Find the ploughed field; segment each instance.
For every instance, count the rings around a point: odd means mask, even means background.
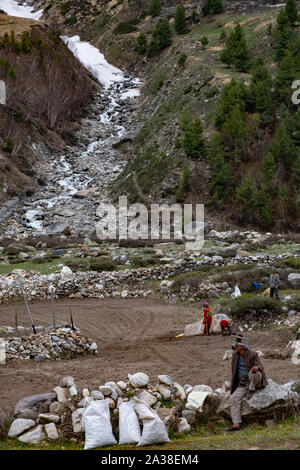
[[[144,372],[149,375],[151,383],[156,384],[156,375],[167,374],[182,385],[187,384],[195,385],[204,383],[218,389],[230,376],[230,361],[222,361],[224,351],[231,348],[233,337],[224,337],[220,335],[207,337],[200,336],[175,338],[177,334],[182,333],[186,324],[198,321],[202,314],[197,306],[172,305],[149,299],[118,300],[114,299],[62,299],[55,302],[56,322],[69,320],[69,307],[71,307],[75,325],[98,344],[99,355],[80,357],[71,360],[45,361],[10,361],[4,365],[0,365],[0,408],[13,407],[18,400],[26,396],[48,392],[57,386],[63,376],[72,375],[78,387],[87,386],[92,390],[108,381],[127,380],[127,373]],[[290,359],[274,359],[269,356],[275,349],[279,350],[284,348],[292,335],[287,327],[282,329],[248,333],[250,348],[262,351],[266,355],[263,360],[267,374],[273,380],[284,383],[299,376],[299,367],[292,364]],[[0,304],[0,325],[14,326],[15,311],[17,308],[19,325],[30,326],[24,303]],[[38,301],[30,305],[35,325],[51,325],[50,301]]]

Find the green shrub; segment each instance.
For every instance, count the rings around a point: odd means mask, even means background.
[[[130,259],[130,264],[135,268],[150,267],[148,266],[154,265],[159,263],[159,261],[157,258],[153,257],[146,258],[138,257],[134,257]]]
[[[73,272],[82,271],[88,271],[90,267],[88,260],[83,260],[85,259],[78,261],[68,261],[66,264],[66,266],[70,268]]]
[[[281,260],[278,261],[278,264],[281,265],[288,266],[292,268],[299,269],[300,269],[300,258],[293,257],[289,257],[289,258]]]
[[[281,306],[280,302],[268,296],[261,296],[250,294],[243,294],[243,295],[229,302],[228,306],[232,317],[245,317],[246,315],[250,315],[256,318],[261,318],[263,315],[271,313],[276,314],[281,314]]]
[[[6,141],[5,146],[3,148],[4,151],[10,154],[12,153],[14,145],[13,146],[13,142],[11,138],[9,136]]]
[[[184,67],[185,64],[188,57],[189,56],[185,53],[182,53],[179,57],[178,61],[177,62],[178,66],[180,67]]]
[[[70,8],[70,4],[71,2],[69,1],[67,1],[63,3],[60,7],[60,8],[62,15],[66,15],[69,12]]]
[[[137,31],[136,23],[134,21],[136,20],[133,20],[129,22],[123,22],[119,23],[117,27],[115,28],[114,33],[117,35],[124,34],[128,34]]]
[[[99,272],[104,271],[110,271],[114,270],[117,266],[117,263],[111,258],[107,256],[99,256],[101,257],[91,259],[90,262],[90,270]]]

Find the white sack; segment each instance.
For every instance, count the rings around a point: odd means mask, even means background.
[[[206,391],[195,391],[193,390],[188,396],[186,407],[186,409],[202,412],[203,410],[202,408],[205,400],[207,396],[211,394],[210,392]]]
[[[140,440],[141,436],[141,432],[138,418],[134,408],[134,404],[131,400],[130,402],[123,402],[119,407],[119,444],[137,444]]]
[[[155,411],[147,404],[143,401],[135,397],[133,398],[134,406],[135,410],[139,418],[143,423],[143,429],[141,438],[137,445],[140,446],[155,444],[170,442],[164,423],[162,421]]]
[[[233,297],[236,298],[240,296],[241,296],[241,292],[238,286],[236,284],[235,289],[235,290],[233,294]]]
[[[114,437],[110,420],[110,413],[108,400],[102,400],[100,401],[95,401],[90,403],[86,409],[83,414],[83,427],[85,431],[85,445],[84,449],[86,450],[109,445],[118,444]]]

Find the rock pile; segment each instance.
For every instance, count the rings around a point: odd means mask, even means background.
[[[239,263],[252,264],[263,266],[272,266],[277,260],[288,258],[289,255],[274,256],[258,254],[241,259],[231,258],[224,258],[220,256],[200,256],[199,260],[194,256],[188,255],[172,263],[156,266],[150,268],[128,269],[120,271],[98,273],[93,271],[73,273],[69,268],[64,267],[60,273],[47,275],[42,275],[35,271],[27,272],[23,270],[15,270],[5,276],[0,276],[0,304],[10,299],[22,297],[19,286],[19,281],[21,277],[23,288],[29,299],[50,298],[49,287],[50,283],[55,289],[55,294],[57,298],[70,296],[79,298],[88,297],[102,298],[107,297],[125,298],[130,297],[146,297],[153,292],[148,289],[136,289],[134,285],[143,286],[147,281],[165,280],[177,274],[194,271],[204,266],[222,266]],[[206,285],[206,289],[214,290],[214,286]]]
[[[83,334],[79,329],[75,328],[74,330],[66,325],[55,329],[51,328],[46,328],[43,332],[21,337],[8,337],[3,340],[4,346],[2,350],[2,355],[5,359],[4,361],[2,356],[2,362],[13,360],[28,360],[32,359],[37,361],[41,361],[47,359],[51,359],[55,360],[64,358],[70,358],[76,355],[91,354],[98,354],[98,349],[97,344]]]
[[[176,434],[189,433],[192,426],[199,421],[201,416],[205,416],[211,420],[219,420],[222,416],[229,418],[229,392],[225,392],[225,383],[221,389],[213,391],[211,387],[204,385],[192,386],[188,384],[182,386],[167,375],[159,375],[157,385],[151,385],[148,375],[140,372],[132,375],[128,373],[128,381],[108,382],[94,390],[90,390],[86,387],[80,391],[76,385],[73,377],[64,377],[52,393],[25,398],[17,403],[8,436],[16,438],[22,442],[37,444],[45,439],[54,440],[59,438],[70,439],[80,442],[84,441],[84,430],[82,426],[82,417],[85,410],[92,401],[107,400],[110,410],[112,428],[116,437],[119,431],[118,426],[119,407],[122,403],[131,401],[135,397],[144,402],[155,411],[164,424],[167,432],[171,427]],[[242,405],[242,415],[255,420],[261,418],[266,419],[282,412],[287,413],[292,409],[297,412],[300,406],[300,383],[292,382],[282,385],[276,383],[270,379],[266,388],[256,392],[250,400],[244,399]]]

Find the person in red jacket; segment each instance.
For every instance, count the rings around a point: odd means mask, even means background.
[[[204,328],[204,335],[210,336],[209,335],[209,333],[212,322],[211,310],[210,309],[208,302],[204,302],[203,305],[203,311],[204,315],[203,324],[205,325]]]
[[[228,335],[230,335],[232,334],[232,330],[229,322],[228,321],[228,320],[223,319],[225,320],[221,320],[220,324],[222,335],[223,336],[225,336],[227,330]]]

